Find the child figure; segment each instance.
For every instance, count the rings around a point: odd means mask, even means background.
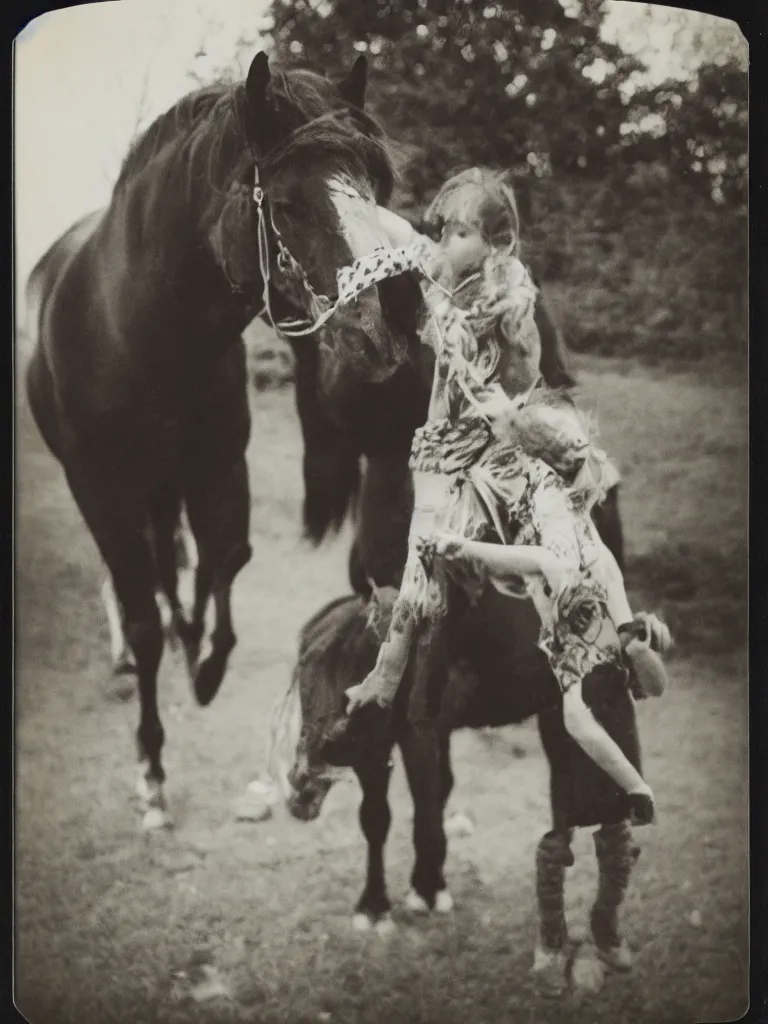
[[[519,227],[514,197],[501,176],[475,168],[447,181],[430,206],[425,220],[441,228],[440,242],[433,244],[388,210],[381,213],[397,244],[420,244],[430,318],[421,336],[436,352],[435,370],[427,423],[414,434],[410,464],[413,473],[414,503],[406,565],[387,640],[382,644],[376,666],[361,685],[348,689],[348,713],[368,702],[391,704],[405,671],[417,627],[446,613],[445,571],[468,589],[478,591],[488,582],[509,595],[532,598],[542,621],[540,641],[563,692],[565,726],[572,737],[633,799],[636,820],[653,820],[653,793],[619,747],[595,719],[580,694],[583,678],[601,663],[623,668],[623,648],[645,692],[661,692],[665,683],[664,669],[653,647],[664,651],[671,641],[667,628],[654,616],[632,616],[619,568],[590,519],[591,507],[604,496],[606,456],[593,445],[587,427],[569,397],[537,387],[541,345],[533,317],[536,289],[516,255]],[[491,526],[502,543],[484,542]]]

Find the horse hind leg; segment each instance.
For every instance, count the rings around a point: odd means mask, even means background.
[[[392,928],[390,913],[391,905],[387,894],[384,863],[384,849],[391,823],[391,812],[388,801],[388,790],[392,765],[390,760],[381,763],[366,765],[354,769],[361,787],[363,796],[359,812],[359,821],[367,843],[368,854],[366,883],[353,917],[353,927],[360,932],[374,927],[378,932],[386,932]]]

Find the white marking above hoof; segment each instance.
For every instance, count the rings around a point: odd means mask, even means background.
[[[396,926],[390,915],[386,914],[376,921],[374,928],[375,931],[380,937],[385,938],[391,936],[396,930]]]
[[[405,903],[407,909],[416,914],[420,914],[424,915],[429,914],[430,908],[426,902],[415,890],[411,889],[406,896]]]
[[[575,994],[586,995],[594,995],[602,990],[605,978],[605,966],[594,948],[589,946],[579,948],[574,958],[571,971],[571,983]]]
[[[548,950],[537,945],[534,957],[534,962],[531,969],[531,974],[541,995],[548,997],[557,997],[563,994],[567,987],[566,971],[567,967],[567,956],[562,950]]]
[[[353,915],[352,922],[353,929],[359,932],[366,932],[371,930],[374,924],[368,914],[357,912]]]
[[[454,909],[454,900],[448,888],[440,891],[436,894],[435,907],[435,911],[440,914],[450,914]]]
[[[632,952],[623,940],[618,947],[603,949],[597,947],[597,954],[606,966],[613,970],[621,972],[627,972],[631,970],[633,966],[634,958]]]
[[[457,812],[447,819],[444,826],[446,836],[451,837],[467,837],[473,835],[475,831],[475,825],[471,818],[466,814],[461,812]]]
[[[212,655],[214,648],[210,635],[206,635],[201,642],[197,660],[198,665],[199,665],[206,661]]]
[[[171,828],[173,823],[169,815],[164,809],[157,807],[150,807],[144,814],[142,822],[142,826],[145,831],[152,831]]]
[[[257,778],[250,782],[246,788],[247,793],[259,798],[269,806],[275,806],[280,802],[281,796],[279,787],[274,781],[261,779]]]

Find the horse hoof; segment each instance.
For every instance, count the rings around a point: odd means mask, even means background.
[[[537,946],[534,957],[534,961],[531,972],[539,992],[542,996],[553,998],[561,996],[567,988],[567,956],[563,950],[548,950],[541,946]]]
[[[135,666],[120,667],[116,665],[113,669],[112,675],[106,687],[106,694],[108,699],[122,702],[126,702],[132,699],[136,692],[136,673]]]
[[[421,915],[425,915],[430,913],[430,908],[426,902],[415,890],[411,889],[406,896],[405,903],[407,909],[413,913]]]
[[[172,828],[172,821],[167,812],[163,808],[157,807],[150,807],[145,813],[143,817],[142,824],[144,831],[154,831],[164,829]]]
[[[136,664],[131,656],[128,652],[124,651],[115,658],[113,669],[113,676],[117,677],[124,676],[134,676],[138,674]]]
[[[381,916],[376,922],[374,926],[374,930],[380,937],[385,938],[393,934],[396,930],[396,926],[390,915],[388,913]]]
[[[203,707],[209,705],[216,695],[223,681],[229,654],[228,650],[218,650],[214,649],[209,656],[199,661],[194,678],[194,690],[197,701]]]
[[[439,890],[436,895],[435,906],[435,911],[440,914],[450,914],[454,909],[454,901],[449,889]]]
[[[468,837],[474,834],[475,828],[474,822],[468,815],[461,812],[457,812],[447,819],[444,826],[445,833],[449,838]]]
[[[373,922],[371,918],[367,913],[361,912],[357,912],[353,915],[352,922],[353,930],[360,932],[365,932],[370,931],[373,927]]]
[[[611,969],[616,971],[625,973],[631,970],[633,966],[633,955],[626,942],[622,941],[620,946],[602,949],[597,947],[597,954],[605,965]]]
[[[594,995],[601,991],[605,978],[605,965],[592,947],[586,947],[583,952],[579,950],[574,958],[571,970],[571,983],[575,993],[582,995]]]

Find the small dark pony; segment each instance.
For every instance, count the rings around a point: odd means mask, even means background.
[[[164,642],[155,591],[159,585],[171,605],[176,634],[183,640],[198,702],[206,706],[219,690],[235,640],[229,603],[234,579],[250,558],[249,527],[250,496],[245,455],[250,426],[243,330],[256,315],[307,323],[303,346],[334,346],[334,359],[354,376],[384,374],[405,355],[385,321],[376,288],[337,314],[317,338],[312,325],[324,296],[334,297],[337,271],[383,242],[375,205],[388,200],[394,179],[387,142],[380,128],[363,110],[367,72],[362,58],[339,85],[312,71],[297,68],[271,74],[265,54],[255,56],[244,83],[208,86],[183,98],[149,127],[127,155],[107,208],[80,221],[49,250],[32,273],[29,291],[34,303],[35,346],[27,371],[27,391],[33,415],[48,446],[62,464],[70,489],[111,575],[137,671],[140,715],[137,735],[146,828],[167,824],[161,755],[164,737],[157,704],[157,676]],[[183,502],[198,551],[192,619],[187,622],[177,596],[174,534]],[[204,642],[205,608],[213,598],[216,625]]]
[[[356,533],[350,557],[350,579],[357,596],[338,599],[319,611],[303,628],[292,694],[300,699],[303,731],[289,775],[291,812],[304,819],[315,817],[330,784],[325,765],[353,766],[364,791],[359,819],[368,843],[368,876],[356,913],[376,923],[389,913],[382,853],[391,818],[387,802],[390,750],[400,745],[414,802],[415,862],[409,901],[415,909],[448,909],[451,904],[443,873],[447,845],[442,813],[452,786],[450,730],[518,723],[536,714],[550,767],[553,828],[541,839],[536,858],[542,947],[552,954],[554,985],[563,984],[566,942],[563,891],[565,866],[572,862],[571,833],[576,826],[601,825],[595,839],[601,880],[591,922],[597,945],[613,966],[621,967],[625,951],[619,939],[617,917],[636,852],[629,827],[627,798],[565,732],[561,700],[544,655],[537,649],[538,621],[529,603],[506,598],[491,588],[472,609],[457,592],[449,623],[422,635],[385,728],[375,706],[355,712],[352,726],[336,729],[345,712],[344,688],[363,679],[375,661],[378,640],[366,627],[367,604],[376,588],[397,587],[403,570],[413,501],[408,460],[413,431],[425,421],[432,373],[432,352],[424,345],[387,380],[354,385],[346,368],[324,350],[298,350],[297,403],[304,433],[305,523],[308,534],[318,542],[353,510]],[[595,675],[585,682],[585,696],[594,713],[639,769],[640,755],[631,693]],[[549,386],[570,387],[575,383],[566,367],[564,347],[545,298],[540,296],[535,315],[542,341],[542,372]],[[395,306],[381,298],[392,329],[415,333],[424,313],[418,282],[409,278]],[[594,514],[599,531],[622,568],[625,560],[616,486]],[[452,684],[457,663],[467,667]],[[360,461],[364,466],[359,487],[356,483]]]

